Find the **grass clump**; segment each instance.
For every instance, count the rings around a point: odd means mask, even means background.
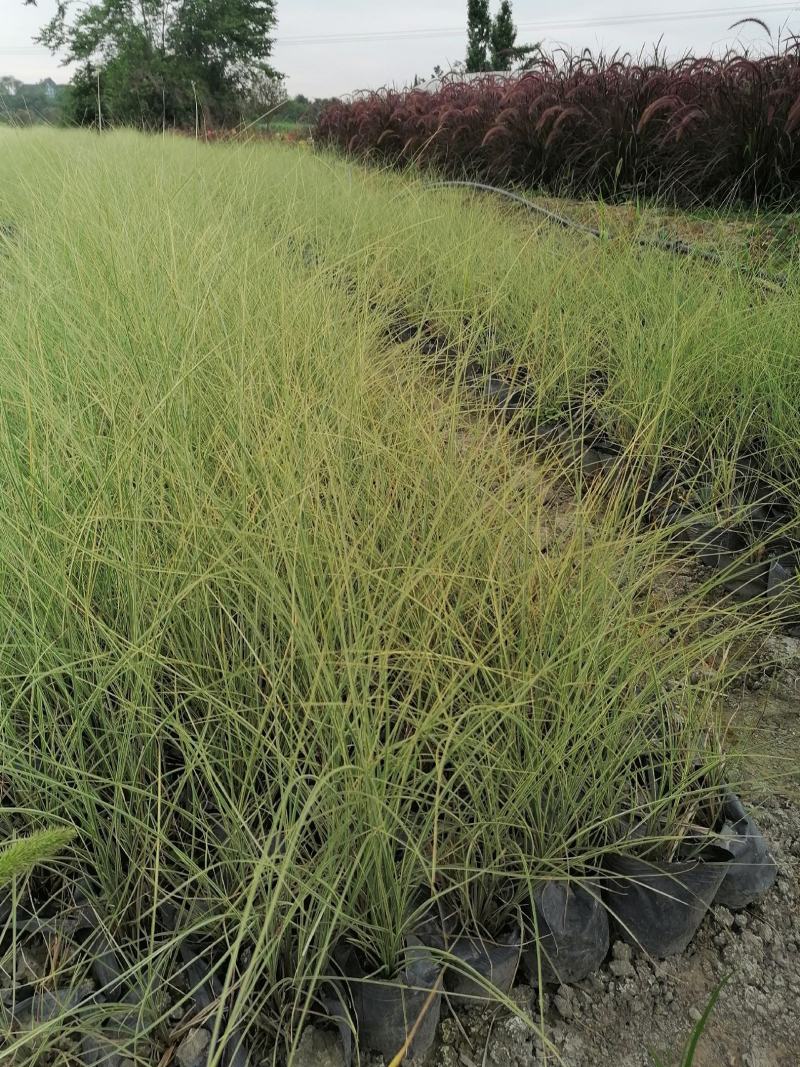
[[[695,593],[658,594],[674,568],[663,531],[643,532],[634,513],[590,497],[567,507],[549,474],[522,462],[509,436],[467,408],[456,389],[433,389],[417,352],[386,340],[389,323],[361,283],[346,289],[328,266],[302,254],[309,190],[325,195],[323,164],[291,165],[272,148],[201,148],[187,141],[134,136],[4,133],[2,212],[14,216],[21,234],[0,263],[0,634],[0,743],[4,772],[0,829],[24,831],[56,818],[77,828],[70,870],[23,883],[14,908],[35,912],[44,897],[60,915],[88,904],[99,918],[47,980],[76,989],[93,972],[110,1003],[134,996],[137,1023],[114,1038],[125,1054],[157,1058],[189,1024],[209,1027],[215,1064],[234,1043],[266,1061],[294,1045],[345,945],[356,952],[367,973],[392,979],[403,964],[409,936],[440,903],[467,929],[495,932],[527,905],[541,880],[589,877],[610,850],[642,849],[627,828],[648,819],[647,845],[669,851],[687,832],[698,805],[715,798],[725,767],[715,709],[728,645],[746,625],[731,609],[712,613]],[[21,1064],[56,1040],[52,1025],[35,1048],[11,1021],[5,1038]],[[92,1000],[76,1006],[59,1030],[84,1035],[102,1024]],[[341,244],[338,268],[370,260]],[[691,680],[699,660],[721,668],[698,684]],[[659,791],[648,791],[646,768],[659,768]],[[14,953],[19,935],[9,929],[1,951]],[[96,972],[109,947],[119,966]]]

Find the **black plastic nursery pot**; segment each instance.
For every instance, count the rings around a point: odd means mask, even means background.
[[[650,490],[650,496],[660,507],[651,514],[651,520],[667,526],[676,525],[672,540],[677,544],[684,545],[696,554],[701,561],[710,566],[716,566],[727,532],[726,528],[721,526],[703,511],[683,501],[673,499],[680,483],[675,477],[661,475],[654,482]]]
[[[409,938],[406,965],[394,980],[381,980],[366,975],[355,954],[350,954],[345,967],[357,1025],[359,1043],[362,1048],[381,1054],[389,1062],[408,1043],[403,1062],[424,1056],[433,1044],[440,1015],[441,1002],[442,968],[426,947]]]
[[[517,383],[510,383],[496,375],[490,373],[472,377],[473,385],[482,397],[483,401],[490,405],[494,410],[496,417],[509,422],[513,421],[523,414],[531,410],[532,402],[524,386]]]
[[[512,990],[522,951],[522,932],[517,929],[503,935],[495,941],[477,937],[461,936],[448,946],[448,951],[459,963],[445,963],[444,984],[450,999],[462,1000],[472,1002],[493,1000],[497,993],[508,994]],[[467,971],[474,971],[483,981],[473,978]]]
[[[753,547],[744,545],[744,536],[740,533],[727,531],[716,564],[717,568],[724,571],[722,584],[739,599],[747,600],[766,596],[772,608],[777,609],[788,623],[800,621],[800,584],[798,572],[798,550],[784,539],[773,542],[760,559],[754,559]]]
[[[607,954],[610,946],[610,938],[608,917],[602,902],[600,891],[592,884],[548,882],[535,889],[534,898],[536,912],[535,921],[529,920],[528,939],[523,958],[527,974],[534,985],[542,984],[568,984],[580,981],[598,968]]]
[[[598,445],[588,445],[583,450],[580,462],[583,475],[588,478],[597,478],[611,473],[618,466],[620,457],[618,453]]]
[[[730,868],[732,852],[716,845],[707,845],[698,859],[670,862],[653,862],[625,855],[610,855],[605,862],[612,876],[604,887],[606,904],[621,937],[628,942],[636,944],[652,956],[662,958],[681,953],[687,948],[715,897]]]
[[[88,983],[72,987],[58,987],[52,990],[38,990],[30,996],[16,1002],[13,1006],[13,1011],[0,1005],[0,1022],[7,1022],[9,1017],[13,1022],[14,1026],[20,1029],[26,1029],[52,1022],[67,1013],[95,1000],[94,986]]]
[[[732,857],[713,902],[735,910],[744,908],[767,892],[775,882],[777,875],[777,866],[769,848],[768,843],[758,825],[748,814],[738,796],[731,794],[724,801],[723,814],[724,821],[721,831],[721,837],[725,847]]]
[[[531,417],[525,428],[526,432],[536,445],[542,447],[555,447],[568,445],[572,437],[572,432],[568,420],[556,416],[536,421]]]
[[[739,530],[729,529],[699,517],[677,530],[675,538],[676,543],[685,545],[694,552],[701,563],[722,573],[722,585],[735,599],[745,601],[760,597],[767,593],[770,571],[770,560],[766,558],[755,558],[753,547]],[[691,517],[691,510],[683,506],[675,505],[666,510],[665,519],[675,522]]]
[[[722,573],[722,584],[736,599],[749,600],[766,594],[769,574],[769,561],[765,559],[754,559],[752,548],[742,533],[734,530],[725,530],[717,539],[718,549],[717,556],[712,565]]]
[[[800,623],[800,571],[798,567],[798,555],[796,551],[788,551],[770,560],[768,573],[767,594],[771,607],[780,613],[785,623],[795,627]]]
[[[737,600],[748,601],[761,597],[766,593],[769,567],[768,561],[759,561],[752,563],[742,561],[734,564],[730,569],[726,568],[722,583],[724,588]]]
[[[746,547],[746,542],[731,530],[698,516],[691,522],[679,530],[676,539],[679,543],[685,544],[694,551],[699,559],[707,566],[717,569],[723,569],[734,562],[737,552],[742,553]],[[691,513],[684,510],[679,518]]]

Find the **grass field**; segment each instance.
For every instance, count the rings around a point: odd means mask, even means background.
[[[742,447],[757,444],[788,494],[799,472],[799,306],[792,263],[786,289],[766,291],[735,264],[721,268],[635,248],[627,238],[597,242],[552,229],[490,202],[275,145],[216,145],[135,135],[0,131],[0,430],[0,841],[46,828],[76,831],[72,843],[7,889],[2,967],[14,969],[22,920],[46,899],[56,914],[90,902],[103,928],[49,960],[41,989],[78,990],[91,973],[107,994],[4,1038],[21,1065],[47,1052],[66,1065],[65,1035],[108,1028],[109,1003],[120,1003],[115,1046],[141,1063],[156,1062],[198,1015],[213,1031],[213,1065],[247,1045],[255,1063],[278,1062],[315,1014],[338,947],[351,945],[368,972],[392,979],[405,961],[409,937],[436,904],[456,916],[462,929],[498,937],[524,913],[544,880],[591,880],[610,851],[670,857],[738,771],[734,753],[724,751],[718,699],[736,667],[730,651],[765,622],[709,595],[715,580],[676,593],[669,531],[644,525],[625,483],[566,491],[564,462],[535,461],[459,385],[469,364],[529,371],[543,418],[603,375],[598,414],[638,474],[665,452],[712,464],[719,503]],[[397,313],[448,340],[449,374],[438,376],[418,338],[397,339]],[[119,969],[98,980],[97,958],[111,950]],[[193,995],[204,982],[215,990],[204,1010]]]

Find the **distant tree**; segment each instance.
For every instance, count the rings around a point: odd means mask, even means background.
[[[445,79],[452,77],[456,78],[466,71],[466,65],[464,61],[457,61],[452,63],[445,69],[439,64],[435,65],[430,76],[430,80]]]
[[[58,0],[55,16],[42,28],[37,40],[54,51],[64,51],[64,61],[79,65],[68,100],[75,122],[94,121],[99,106],[106,121],[149,126],[193,126],[199,112],[213,124],[234,123],[275,95],[280,76],[269,66],[277,0],[118,0]],[[89,104],[93,90],[95,103]]]
[[[326,106],[333,101],[329,99],[317,98],[312,100],[301,93],[291,98],[286,98],[265,118],[265,125],[279,128],[286,125],[293,125],[299,128],[310,128],[315,124],[319,116]]]
[[[467,11],[467,31],[468,45],[466,59],[466,71],[471,73],[489,70],[488,56],[492,33],[492,22],[489,6],[489,0],[468,0]]]
[[[67,89],[65,104],[65,113],[69,120],[80,125],[97,125],[100,118],[98,86],[99,71],[91,63],[87,62],[75,72]]]
[[[22,86],[23,83],[11,76],[2,76],[0,79],[0,93],[5,95],[14,96]]]
[[[0,122],[4,124],[29,124],[41,122],[55,125],[62,121],[65,86],[56,84],[51,79],[44,79],[36,83],[24,83],[13,77],[5,76],[0,78]]]
[[[490,41],[490,47],[491,69],[497,71],[506,71],[511,68],[514,57],[514,49],[517,33],[517,29],[513,21],[512,8],[510,0],[502,0],[499,10],[492,23]]]

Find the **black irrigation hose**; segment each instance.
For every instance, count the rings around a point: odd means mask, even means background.
[[[589,235],[600,240],[602,235],[599,229],[575,221],[541,206],[526,198],[509,190],[481,182],[462,180],[447,180],[428,184],[428,188],[458,187],[475,189],[497,194],[520,204],[530,211],[559,226]],[[679,239],[667,240],[636,238],[634,244],[647,249],[653,249],[687,257],[692,256],[717,265],[725,265],[721,255],[715,251],[702,250]],[[752,271],[752,277],[768,285],[783,288],[787,285],[787,277],[783,275],[769,275],[759,271]]]
[[[457,187],[466,187],[496,193],[514,201],[524,206],[532,212],[538,214],[563,228],[570,228],[597,238],[601,238],[601,232],[597,229],[575,221],[538,205],[524,197],[503,188],[473,181],[459,180],[446,180],[428,184],[428,188]]]

